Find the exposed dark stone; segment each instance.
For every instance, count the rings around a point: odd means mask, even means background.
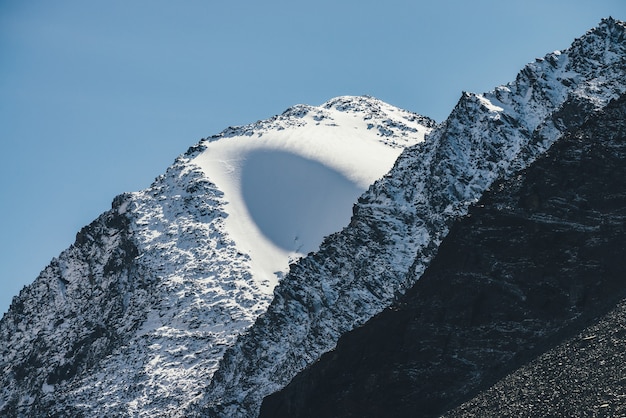
[[[624,399],[626,387],[626,334],[624,327],[626,320],[626,301],[622,300],[617,307],[594,324],[507,376],[492,387],[455,409],[446,413],[445,417],[508,417],[531,416],[545,417],[552,416],[570,417],[577,416],[613,417],[626,415],[626,403]]]

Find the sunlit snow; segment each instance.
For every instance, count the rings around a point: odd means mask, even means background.
[[[224,194],[227,214],[226,227],[239,249],[250,256],[251,269],[255,280],[275,285],[280,274],[286,270],[290,261],[318,248],[324,236],[339,230],[349,223],[353,202],[377,179],[388,172],[404,147],[421,141],[428,129],[416,123],[410,123],[417,131],[402,139],[402,144],[390,142],[359,113],[345,111],[336,107],[316,108],[307,107],[297,124],[259,134],[245,133],[208,142],[205,151],[194,160]],[[388,112],[400,110],[389,107]]]

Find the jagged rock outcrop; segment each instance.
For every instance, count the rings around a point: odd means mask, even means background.
[[[138,251],[130,235],[130,223],[124,215],[126,208],[125,196],[121,196],[113,202],[113,207],[77,234],[75,244],[50,263],[33,284],[23,289],[19,296],[15,297],[10,308],[0,323],[2,382],[0,409],[3,416],[45,416],[49,412],[47,408],[55,403],[54,388],[58,383],[80,375],[128,341],[128,335],[142,322],[134,316],[144,311],[149,302],[149,282],[143,280],[141,269],[135,262]]]
[[[624,386],[622,365],[614,362],[624,354],[617,352],[624,346],[623,320],[626,283],[624,279],[626,242],[626,94],[590,118],[580,129],[566,135],[529,167],[502,181],[497,181],[465,218],[453,226],[424,275],[398,302],[356,330],[341,337],[336,349],[326,354],[311,367],[297,376],[284,390],[265,399],[261,417],[323,417],[436,416],[498,380],[542,352],[548,352],[449,416],[607,416],[624,412],[624,403],[619,388]],[[579,332],[609,311],[614,310],[598,324]],[[579,335],[553,349],[549,349],[572,335]]]
[[[325,240],[320,250],[297,263],[276,289],[274,298],[266,313],[226,353],[200,405],[199,413],[214,416],[255,416],[263,397],[283,387],[300,371],[318,359],[321,354],[333,348],[341,335],[361,325],[388,306],[420,277],[454,220],[466,213],[468,206],[476,201],[495,179],[526,167],[568,129],[577,127],[592,112],[603,108],[609,101],[626,91],[626,24],[609,18],[574,42],[570,48],[552,53],[526,66],[514,81],[485,94],[464,94],[448,119],[431,133],[425,142],[405,150],[390,173],[375,184],[358,200],[349,226]]]
[[[586,183],[595,181],[593,192],[586,191],[593,201],[586,208],[578,193],[569,200],[561,202],[564,210],[572,211],[569,205],[583,208],[591,214],[594,207],[601,207],[602,215],[593,226],[599,239],[589,239],[580,247],[572,245],[571,252],[577,252],[584,256],[578,269],[596,269],[586,274],[592,285],[582,289],[578,296],[594,312],[569,330],[565,335],[575,334],[534,359],[461,406],[445,414],[450,417],[475,416],[620,416],[625,414],[624,390],[626,386],[624,361],[626,300],[623,293],[626,246],[623,242],[615,242],[610,247],[606,244],[615,236],[623,233],[624,226],[626,189],[623,181],[613,178],[623,172],[626,143],[626,98],[622,98],[601,115],[601,120],[591,121],[583,131],[570,139],[582,142],[579,152],[582,186],[577,186],[574,178],[568,179],[567,188],[583,188]],[[589,293],[597,288],[607,297],[597,301],[590,300]],[[607,283],[607,271],[611,271],[618,276],[615,283]],[[620,302],[612,309],[613,301],[621,298]],[[533,199],[529,202],[542,204],[542,200]],[[596,315],[609,309],[607,315]]]

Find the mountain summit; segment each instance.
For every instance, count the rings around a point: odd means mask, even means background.
[[[298,105],[279,116],[247,126],[230,128],[193,146],[145,190],[116,197],[111,209],[78,233],[74,244],[49,264],[31,286],[24,288],[0,323],[1,356],[0,361],[0,415],[38,416],[44,414],[66,416],[175,415],[201,395],[225,349],[266,309],[279,278],[287,271],[289,263],[318,247],[325,235],[333,233],[349,222],[353,203],[373,182],[388,171],[404,147],[419,143],[435,124],[431,119],[396,108],[371,97],[338,97],[318,107]]]
[[[338,97],[318,107],[300,105],[289,109],[280,116],[239,129],[230,129],[201,143],[202,151],[192,159],[223,193],[228,203],[225,207],[225,228],[240,250],[249,255],[254,280],[267,283],[273,288],[277,281],[274,273],[286,272],[288,260],[293,260],[318,248],[323,237],[339,230],[349,222],[352,205],[368,187],[390,169],[403,148],[421,142],[434,125],[432,120],[395,108],[371,97]]]

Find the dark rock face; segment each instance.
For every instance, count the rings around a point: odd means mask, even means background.
[[[581,129],[565,136],[530,167],[507,180],[494,184],[467,216],[453,227],[424,276],[396,304],[371,320],[364,326],[342,337],[335,350],[324,355],[317,363],[297,376],[284,390],[265,399],[260,416],[319,417],[433,416],[443,413],[575,333],[612,308],[626,295],[626,282],[623,278],[626,249],[626,99],[624,95],[586,122]]]
[[[626,402],[624,401],[626,390],[626,334],[623,326],[626,322],[626,301],[622,300],[615,309],[578,334],[543,354],[506,377],[493,386],[457,408],[445,414],[446,417],[506,417],[535,416],[539,417],[556,416],[568,417],[579,416],[613,417],[626,415]]]

